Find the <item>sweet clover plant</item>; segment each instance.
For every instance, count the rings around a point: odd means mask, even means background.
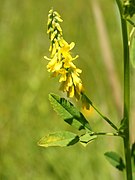
[[[123,75],[124,83],[123,89],[124,93],[123,104],[123,116],[120,122],[119,126],[117,126],[107,117],[101,113],[86,94],[83,85],[80,75],[83,71],[77,67],[75,63],[79,58],[78,54],[73,58],[71,50],[73,50],[75,43],[73,42],[69,43],[65,40],[63,36],[63,32],[61,27],[62,19],[59,13],[52,9],[50,10],[48,15],[47,30],[47,34],[49,35],[50,43],[49,51],[50,53],[50,57],[43,56],[48,61],[47,68],[48,72],[50,72],[52,77],[58,77],[60,85],[60,90],[67,94],[68,99],[52,93],[49,96],[49,100],[57,114],[64,119],[64,121],[78,130],[79,132],[78,134],[71,132],[67,131],[63,131],[53,132],[49,134],[42,138],[38,143],[38,145],[43,147],[56,146],[64,147],[80,143],[84,146],[93,141],[97,139],[97,137],[101,135],[108,136],[117,136],[122,139],[125,157],[123,157],[117,153],[112,151],[104,154],[110,163],[120,171],[125,171],[127,180],[133,180],[133,173],[135,170],[135,143],[133,144],[130,143],[130,131],[129,127],[130,123],[130,61],[131,63],[130,53],[133,54],[135,50],[134,48],[130,48],[133,46],[135,39],[134,41],[135,24],[133,20],[133,17],[135,13],[135,0],[115,0],[119,10],[121,22],[121,28],[123,44],[123,57],[124,71]],[[113,128],[113,132],[94,132],[88,121],[82,113],[78,110],[76,106],[69,101],[70,98],[74,98],[78,101],[81,101],[83,108],[89,109],[92,107],[99,115],[105,121]],[[131,26],[131,32],[127,31],[127,26]],[[131,61],[134,62],[134,60]]]

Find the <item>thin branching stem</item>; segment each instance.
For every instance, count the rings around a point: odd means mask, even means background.
[[[86,95],[85,93],[84,95],[87,99],[88,103],[89,101],[90,106],[94,107],[93,108],[102,118],[104,120],[113,128],[117,131],[118,131],[118,129],[116,125],[107,117],[102,114],[98,109]]]
[[[130,117],[129,115],[130,111],[130,62],[129,51],[128,36],[127,27],[127,23],[126,19],[123,18],[123,9],[121,0],[116,0],[119,10],[121,18],[122,35],[123,43],[123,54],[124,60],[123,58],[124,64],[124,93],[123,110],[124,127],[123,132],[124,136],[123,140],[124,146],[125,159],[126,163],[126,174],[127,180],[132,180],[132,171],[131,160],[130,143],[129,127]]]
[[[118,134],[120,133],[115,132],[117,133],[105,132],[93,132],[94,133],[91,135],[96,135],[101,136],[99,135],[104,136],[113,136],[122,137]]]

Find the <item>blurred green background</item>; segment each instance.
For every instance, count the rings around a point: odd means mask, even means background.
[[[69,0],[65,1],[61,0],[30,0],[26,1],[10,0],[5,0],[0,2],[0,100],[0,180],[89,180],[106,180],[123,179],[123,174],[114,169],[105,159],[103,153],[107,151],[115,150],[122,154],[121,140],[119,138],[101,137],[93,143],[85,148],[78,144],[72,147],[62,148],[51,148],[45,149],[37,146],[38,140],[43,136],[52,131],[61,130],[70,130],[74,132],[74,130],[66,124],[56,114],[53,110],[48,100],[48,94],[51,92],[62,94],[58,90],[59,84],[56,79],[51,79],[49,74],[46,69],[47,62],[42,56],[48,55],[49,41],[46,32],[46,27],[48,11],[52,7],[59,12],[64,20],[62,25],[64,37],[70,44],[73,40],[76,44],[73,54],[79,54],[80,58],[75,62],[78,67],[83,69],[82,78],[86,91],[91,99],[109,118],[113,119],[114,123],[118,124],[122,116],[122,105],[121,103],[123,95],[122,87],[123,83],[122,75],[123,73],[121,36],[118,11],[114,1],[102,0],[97,1],[88,0],[84,1],[80,0]],[[95,131],[113,131],[95,112],[83,112],[88,118]],[[133,89],[135,89],[135,72],[131,67],[131,85],[132,95],[131,106],[132,110],[135,108],[135,97]],[[131,116],[133,121],[135,113],[132,111]],[[133,132],[130,140],[134,140]],[[134,126],[132,121],[132,131]]]

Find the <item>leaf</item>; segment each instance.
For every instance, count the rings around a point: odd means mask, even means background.
[[[120,170],[121,171],[123,171],[125,169],[125,165],[122,158],[115,152],[107,152],[103,155],[105,155],[107,159],[110,163],[112,165],[116,168]]]
[[[131,152],[131,158],[132,162],[133,172],[135,172],[135,141],[132,145]]]
[[[38,145],[43,147],[56,146],[63,147],[72,145],[76,144],[79,140],[79,136],[71,132],[67,131],[57,131],[59,132],[54,132],[49,134],[46,136],[42,138],[41,139],[38,143]]]
[[[73,104],[64,98],[62,98],[57,95],[53,94],[49,94],[49,99],[54,109],[58,114],[59,115],[63,118],[65,122],[78,129],[79,130],[83,129],[87,129],[87,130],[91,131],[91,128],[88,121],[85,118],[81,112],[79,111],[78,110]]]
[[[134,37],[131,44],[130,54],[131,62],[132,65],[135,69],[135,37]]]
[[[121,121],[120,124],[119,131],[123,132],[124,131],[126,127],[126,122],[125,124],[126,118],[125,116]]]
[[[89,133],[87,133],[85,134],[81,136],[80,136],[79,140],[82,145],[86,147],[88,144],[89,143],[96,139],[97,137],[97,135],[93,135]]]

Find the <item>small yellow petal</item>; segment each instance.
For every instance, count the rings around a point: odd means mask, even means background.
[[[56,14],[57,17],[61,17],[59,13],[55,11],[53,12],[55,16]]]
[[[49,15],[53,13],[53,8],[49,10]]]
[[[77,55],[73,58],[71,59],[74,60],[78,58],[80,56],[78,55]]]
[[[74,95],[74,86],[70,86],[72,87],[69,87],[69,91],[67,93],[68,97],[71,97],[71,99]]]
[[[57,33],[57,30],[55,30],[51,35],[51,40],[52,42],[55,37]]]
[[[81,79],[75,74],[77,73],[72,73],[73,83],[76,85],[80,83],[81,81]]]
[[[57,48],[56,50],[55,45],[53,45],[51,56],[52,57],[56,54]]]
[[[78,73],[82,73],[82,70],[78,68],[76,68],[76,72]]]
[[[66,74],[65,74],[61,75],[61,76],[59,80],[59,82],[66,81],[67,77]]]
[[[49,50],[51,53],[52,49],[52,45],[50,45]]]
[[[58,30],[58,31],[62,32],[62,30],[59,24],[57,23],[56,22],[56,26]]]
[[[52,60],[46,56],[44,56],[44,59],[48,60]]]
[[[63,21],[60,17],[56,16],[55,15],[55,19],[60,22],[64,22]]]
[[[48,18],[47,26],[49,26],[52,20],[53,19]]]
[[[70,44],[70,50],[74,48],[75,44],[76,43],[72,42]]]
[[[70,86],[68,87],[73,86],[73,83],[71,75],[68,74],[67,80],[66,83],[67,81],[67,86]]]

